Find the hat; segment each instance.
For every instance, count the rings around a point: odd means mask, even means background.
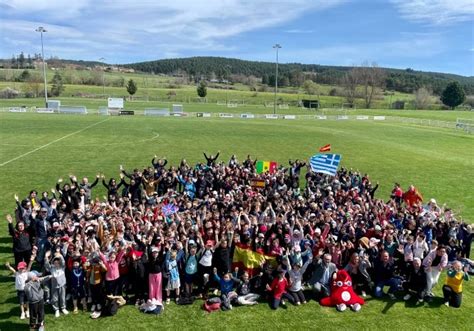
[[[189,240],[188,244],[191,246],[196,246],[196,244],[195,240],[191,239],[192,240]]]
[[[321,234],[321,229],[320,228],[316,228],[315,230],[315,234]]]
[[[437,204],[436,200],[433,198],[432,198],[428,201],[432,204]]]
[[[312,217],[316,217],[316,214],[314,213],[310,213],[309,217],[310,215],[310,219]]]
[[[359,239],[359,243],[363,245],[366,248],[370,247],[369,246],[369,239],[367,237],[363,237]]]
[[[381,226],[377,224],[376,226],[375,224],[375,231],[381,231],[382,230]]]
[[[17,266],[18,271],[19,270],[22,269],[26,269],[27,265],[26,262],[22,261],[23,262],[19,262]]]
[[[263,238],[266,236],[262,233],[259,233],[258,236],[259,238]]]
[[[293,235],[298,236],[300,233],[301,232],[297,229],[296,228],[293,232]]]
[[[49,210],[47,208],[43,207],[39,210],[42,212],[44,212],[42,211],[46,212]]]
[[[52,228],[59,227],[59,223],[57,222],[53,222],[52,226],[54,227]]]
[[[308,240],[305,240],[303,241],[304,245],[309,245],[312,243]]]
[[[267,227],[266,225],[262,225],[259,227],[259,230],[261,233],[265,233],[267,231]]]
[[[159,248],[155,246],[154,245],[151,249],[151,251],[152,253],[157,252],[159,252]]]
[[[380,242],[380,239],[374,238],[376,237],[372,237],[371,239],[370,237],[370,244],[376,244]]]

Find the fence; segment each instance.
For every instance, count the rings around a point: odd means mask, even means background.
[[[224,113],[184,112],[178,114],[184,117],[219,118],[261,119],[274,120],[305,120],[328,121],[362,121],[389,122],[409,124],[422,126],[444,128],[456,130],[462,130],[467,133],[474,134],[474,120],[465,120],[459,119],[455,122],[435,120],[431,119],[424,119],[396,116],[380,116],[358,115],[320,115],[308,114],[302,115],[278,114]],[[0,112],[31,113],[58,113],[46,108],[26,107],[6,107],[0,108]],[[144,111],[134,111],[135,115],[158,116],[169,116],[173,114],[167,109],[153,108],[149,108]],[[86,114],[113,115],[111,111],[107,111],[106,107],[102,107],[97,110],[87,112]],[[82,109],[86,107],[76,107]]]

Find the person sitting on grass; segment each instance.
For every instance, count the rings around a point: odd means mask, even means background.
[[[238,295],[237,300],[238,305],[253,305],[258,304],[258,299],[260,298],[260,294],[252,293],[252,289],[253,289],[251,280],[248,272],[244,272],[241,277],[241,281],[239,283],[236,289],[237,295]],[[236,268],[236,273],[238,273],[238,268]]]
[[[448,270],[447,273],[446,283],[443,287],[443,294],[446,307],[447,306],[458,308],[461,306],[462,300],[462,286],[464,280],[469,281],[469,276],[467,272],[468,268],[466,266],[463,271],[462,267],[462,263],[456,260]]]
[[[237,298],[237,292],[233,291],[234,283],[234,279],[231,273],[225,273],[221,279],[218,274],[218,270],[215,266],[213,269],[214,279],[219,283],[221,294],[221,310],[231,310],[232,306],[231,302]]]
[[[25,292],[25,286],[29,276],[29,272],[31,268],[33,262],[36,256],[33,254],[31,257],[28,265],[23,261],[19,262],[17,266],[17,271],[12,267],[8,261],[5,265],[15,276],[15,288],[17,292],[17,296],[19,301],[21,314],[20,319],[30,318],[28,307],[28,303],[27,298]]]
[[[393,260],[391,260],[388,251],[382,251],[379,260],[375,264],[375,271],[374,269],[375,277],[375,297],[380,298],[382,297],[384,293],[383,290],[384,286],[389,286],[388,295],[392,300],[396,299],[394,292],[399,288],[400,283],[400,279],[395,276],[395,269]]]
[[[423,302],[427,284],[426,274],[420,258],[414,257],[412,264],[408,268],[406,274],[406,281],[402,283],[406,294],[403,299],[406,301],[411,299],[413,293],[415,293],[417,298],[417,303],[421,303]]]
[[[277,277],[275,277],[270,285],[267,284],[266,287],[267,291],[269,291],[271,295],[270,298],[271,301],[270,304],[271,309],[276,310],[280,305],[285,306],[286,304],[285,299],[293,303],[293,297],[288,294],[287,291],[289,284],[285,276],[285,270],[279,267]]]

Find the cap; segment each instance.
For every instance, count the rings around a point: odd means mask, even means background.
[[[155,246],[154,245],[151,249],[151,251],[152,253],[157,252],[159,252],[159,248]]]
[[[258,236],[258,237],[263,238],[264,238],[265,235],[263,233],[259,233]]]
[[[196,246],[196,244],[195,240],[191,239],[192,240],[189,240],[188,244],[191,246]]]
[[[375,225],[375,230],[377,231],[381,231],[382,229],[380,225]]]
[[[263,233],[265,233],[267,230],[267,226],[266,225],[262,225],[259,227],[259,231]]]
[[[370,238],[370,243],[375,244],[380,242],[380,239],[378,239],[374,237]]]
[[[315,231],[316,234],[321,234],[321,229],[320,228],[316,228]]]
[[[53,229],[55,227],[59,227],[59,223],[57,222],[53,222],[52,227],[53,225]]]
[[[27,265],[26,262],[22,261],[23,262],[19,262],[17,266],[18,271],[19,270],[22,269],[26,269]]]
[[[46,212],[49,210],[47,208],[43,207],[39,210],[42,212]]]

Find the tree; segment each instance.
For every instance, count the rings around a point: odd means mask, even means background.
[[[31,76],[29,71],[26,69],[24,70],[23,71],[18,78],[18,81],[23,82],[25,82],[30,79]]]
[[[361,67],[357,67],[355,71],[357,75],[361,85],[363,86],[363,94],[365,102],[365,108],[370,108],[372,104],[373,98],[377,92],[377,88],[382,87],[384,83],[385,79],[385,73],[375,62],[370,65],[366,62],[364,62]]]
[[[202,98],[206,97],[207,93],[207,87],[205,82],[201,80],[197,88],[197,92],[198,96]]]
[[[432,97],[430,91],[423,87],[420,87],[415,93],[415,98],[414,102],[416,109],[427,109],[431,101]]]
[[[25,62],[25,57],[23,52],[21,52],[19,56],[18,60],[20,67],[20,68],[24,68]]]
[[[314,95],[318,93],[318,85],[314,82],[311,80],[305,80],[302,86],[306,94],[310,95]]]
[[[64,90],[63,82],[61,74],[58,72],[56,72],[53,77],[52,82],[51,95],[54,96],[59,96]]]
[[[127,82],[126,89],[128,93],[129,93],[131,97],[137,92],[137,86],[133,79],[131,79]]]
[[[346,101],[352,106],[354,105],[357,94],[357,87],[359,83],[359,76],[356,68],[353,68],[343,76],[343,84],[345,92]]]
[[[459,82],[455,81],[448,84],[442,93],[441,97],[441,101],[446,105],[450,107],[454,110],[455,107],[463,103],[465,99],[465,93]]]

